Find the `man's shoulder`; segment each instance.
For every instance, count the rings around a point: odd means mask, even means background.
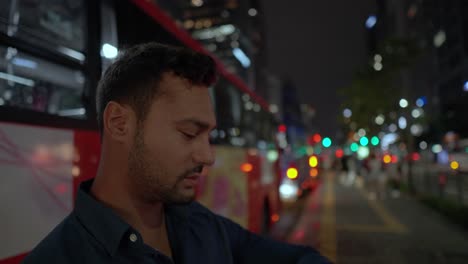
[[[22,263],[26,264],[43,263],[78,263],[80,259],[79,256],[86,243],[83,233],[78,231],[77,228],[78,223],[73,213],[69,215],[46,236],[27,256]]]

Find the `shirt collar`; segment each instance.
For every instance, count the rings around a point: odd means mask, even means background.
[[[90,189],[94,180],[88,180],[81,184],[77,194],[74,212],[77,216],[79,220],[90,233],[101,243],[111,256],[115,255],[119,247],[121,241],[124,235],[132,227],[125,222],[108,207],[103,204],[92,197],[90,193]]]
[[[90,190],[93,183],[93,179],[81,183],[77,193],[74,211],[79,220],[90,233],[101,243],[108,253],[112,256],[116,254],[124,235],[129,233],[129,229],[138,234],[139,233],[123,220],[108,207],[98,201],[90,194]],[[189,214],[189,205],[166,205],[165,210],[166,220],[169,228],[168,235],[172,246],[180,247],[178,240],[183,237],[186,232]]]

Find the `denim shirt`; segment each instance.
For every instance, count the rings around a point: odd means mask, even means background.
[[[213,213],[209,210],[196,202],[181,206],[166,206],[165,211],[167,231],[173,258],[169,258],[157,250],[145,244],[139,232],[115,214],[112,210],[93,198],[89,193],[93,180],[82,183],[78,191],[74,210],[26,257],[23,263],[27,264],[38,263],[139,263],[143,264],[158,263],[164,264],[181,263],[286,263],[330,263],[315,250],[309,247],[291,245],[267,239],[250,232],[228,219]]]

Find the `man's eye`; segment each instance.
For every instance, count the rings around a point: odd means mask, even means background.
[[[196,137],[196,135],[190,134],[191,133],[181,132],[187,139],[192,139]]]

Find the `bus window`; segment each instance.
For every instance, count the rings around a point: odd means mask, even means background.
[[[273,140],[275,131],[274,120],[272,116],[267,112],[266,111],[262,111],[262,115],[261,134],[260,132],[262,140],[272,144]]]
[[[81,97],[84,88],[85,78],[81,72],[31,56],[14,48],[0,45],[0,106],[8,106],[26,109],[58,115],[79,118],[85,118],[85,110],[82,103]]]
[[[101,3],[101,49],[102,67],[101,67],[103,74],[105,71],[115,59],[118,55],[118,46],[117,25],[115,11],[111,0],[103,0]]]
[[[84,0],[67,1],[59,0],[25,1],[3,0],[0,3],[0,31],[11,37],[20,39],[34,45],[39,45],[52,51],[60,53],[81,62],[85,60],[84,54],[86,37],[85,26],[85,9]]]
[[[267,127],[266,128],[267,122],[267,118],[266,113],[262,110],[258,115],[257,130],[257,134],[258,140],[267,141],[266,133]]]
[[[246,141],[246,146],[251,147],[256,147],[257,137],[257,133],[256,128],[258,121],[257,117],[257,113],[260,109],[258,104],[252,100],[248,94],[244,93],[242,96],[243,104],[243,114],[241,126],[241,133],[243,137]]]
[[[214,90],[215,94],[216,110],[218,130],[220,130],[220,136],[219,141],[237,145],[244,145],[243,139],[239,138],[241,133],[240,128],[242,116],[242,107],[240,93],[235,87],[224,79],[221,78],[216,85]]]

